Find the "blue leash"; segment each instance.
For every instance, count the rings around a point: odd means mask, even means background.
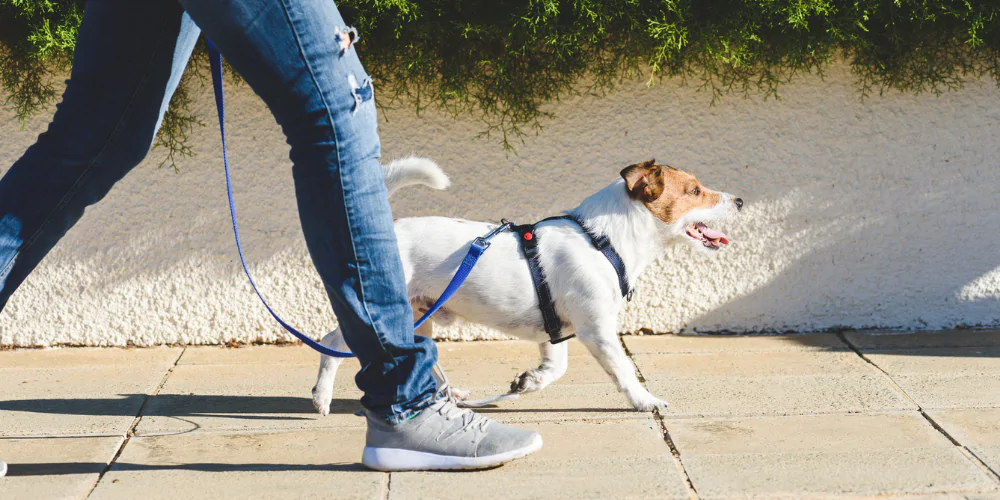
[[[343,358],[354,357],[353,353],[331,349],[302,333],[281,319],[262,296],[250,273],[243,252],[237,222],[226,144],[223,82],[222,84],[222,54],[210,41],[208,46],[213,85],[219,120],[225,174],[230,211],[237,249],[243,269],[253,289],[271,316],[286,330],[308,346],[324,355]],[[477,237],[472,243],[468,252],[455,275],[443,293],[428,311],[415,323],[414,328],[419,327],[445,304],[459,289],[471,272],[480,257],[490,245],[489,240],[498,234],[511,228],[513,224],[505,220],[502,224],[484,237]]]

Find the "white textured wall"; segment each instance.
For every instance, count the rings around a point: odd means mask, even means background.
[[[480,124],[429,113],[417,119],[409,109],[392,111],[380,126],[386,156],[415,153],[437,159],[455,181],[452,190],[441,193],[419,188],[400,193],[393,202],[397,216],[436,214],[482,219],[528,221],[557,213],[615,178],[624,165],[652,157],[696,173],[706,185],[741,195],[747,202],[743,219],[724,228],[734,242],[715,259],[705,259],[685,248],[671,249],[644,277],[622,320],[622,331],[761,331],[816,330],[838,327],[934,328],[1000,324],[1000,212],[997,132],[1000,128],[1000,92],[990,81],[940,96],[892,94],[860,101],[846,68],[834,68],[824,80],[808,76],[785,88],[780,101],[731,97],[711,108],[707,94],[669,82],[650,88],[636,81],[603,98],[580,96],[550,106],[555,118],[508,159],[494,143],[473,140]],[[252,294],[240,271],[230,231],[216,130],[206,126],[194,140],[197,156],[181,165],[181,174],[157,167],[163,153],[156,151],[82,220],[15,295],[0,317],[0,344],[29,345],[63,343],[103,345],[193,343],[285,338]],[[301,241],[284,138],[259,100],[246,88],[229,94],[231,152],[245,244],[259,283],[285,318],[318,336],[335,323]],[[47,117],[38,117],[22,130],[6,110],[0,124],[0,173],[9,166],[43,128]],[[475,326],[465,325],[437,333],[468,338],[491,334]],[[213,123],[209,88],[196,106],[207,124]]]

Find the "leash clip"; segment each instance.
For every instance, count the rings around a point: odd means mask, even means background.
[[[477,237],[473,240],[473,244],[481,247],[485,250],[491,245],[490,240],[497,235],[511,229],[514,224],[506,219],[502,219],[500,225],[484,236]]]

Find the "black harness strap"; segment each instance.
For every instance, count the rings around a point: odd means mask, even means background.
[[[550,343],[555,344],[567,340],[576,335],[562,336],[562,323],[556,311],[550,288],[545,280],[545,276],[538,259],[538,238],[534,231],[537,224],[517,225],[512,229],[518,233],[520,246],[528,265],[539,303],[539,308],[542,314],[544,328],[550,339]]]
[[[556,311],[550,288],[545,279],[545,275],[538,259],[538,236],[535,231],[537,225],[543,222],[554,220],[570,220],[578,224],[594,245],[610,262],[617,273],[622,296],[631,299],[631,291],[624,263],[620,256],[614,249],[607,236],[595,234],[573,215],[564,215],[547,218],[532,224],[517,225],[512,228],[518,235],[519,244],[527,262],[534,285],[543,319],[544,328],[550,339],[550,343],[555,344],[570,339],[576,335],[562,336],[562,323]]]
[[[614,268],[618,276],[619,285],[623,297],[630,301],[632,292],[623,260],[615,250],[607,236],[602,234],[598,235],[594,233],[587,227],[576,217],[572,215],[568,215],[560,217],[576,222],[591,241],[594,246],[607,258]]]

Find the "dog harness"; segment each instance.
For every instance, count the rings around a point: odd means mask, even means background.
[[[533,224],[515,225],[511,229],[518,233],[520,248],[527,262],[537,296],[545,330],[549,336],[551,344],[556,344],[574,337],[575,335],[562,336],[562,322],[557,313],[550,289],[545,279],[545,274],[538,258],[538,247],[539,239],[535,230],[538,225],[545,222],[555,220],[569,220],[575,222],[587,236],[595,247],[603,254],[612,265],[616,271],[621,292],[623,297],[630,301],[632,293],[623,260],[614,248],[606,235],[599,235],[590,230],[583,222],[573,215],[564,215],[546,218]]]

